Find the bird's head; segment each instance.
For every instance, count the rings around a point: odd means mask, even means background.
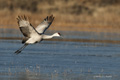
[[[55,37],[61,37],[61,34],[57,32],[52,35]]]

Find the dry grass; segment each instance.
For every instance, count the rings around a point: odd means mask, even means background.
[[[16,18],[18,15],[25,15],[30,17],[30,22],[35,26],[36,26],[48,15],[53,14],[55,17],[55,19],[53,23],[50,28],[52,30],[56,30],[73,31],[83,31],[100,32],[107,32],[120,33],[120,5],[116,5],[98,6],[90,4],[87,3],[83,5],[83,3],[81,0],[81,3],[78,3],[78,0],[72,1],[74,0],[68,0],[68,2],[63,2],[65,1],[59,0],[55,1],[53,2],[55,3],[48,4],[49,1],[47,2],[38,3],[37,8],[38,12],[33,12],[25,10],[22,10],[19,8],[16,9],[16,8],[12,11],[11,11],[7,8],[2,9],[4,10],[0,10],[0,28],[14,28],[18,29],[17,25]],[[40,7],[44,5],[47,5],[44,7]],[[7,25],[11,25],[12,26],[7,26]],[[77,6],[77,7],[75,6],[76,4]],[[80,9],[78,8],[79,6],[80,8]],[[66,3],[66,5],[64,4]],[[86,0],[83,0],[84,1]]]

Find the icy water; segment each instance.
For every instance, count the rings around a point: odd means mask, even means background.
[[[63,41],[44,41],[40,43],[32,45],[27,46],[22,53],[21,53],[17,55],[13,53],[22,46],[21,41],[22,40],[2,40],[1,38],[0,43],[0,80],[119,80],[120,78],[120,44],[107,43],[93,42],[79,42],[69,41],[71,42]],[[69,36],[66,35],[65,38],[73,38]],[[115,38],[113,39],[119,40],[118,36],[117,38]],[[79,35],[75,37],[74,38],[78,38]],[[89,37],[84,37],[87,38]],[[106,38],[109,39],[111,38]]]

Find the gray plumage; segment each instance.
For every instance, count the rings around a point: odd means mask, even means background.
[[[54,37],[60,37],[60,33],[55,33],[52,35],[46,35],[44,34],[45,32],[49,27],[52,23],[54,19],[53,15],[49,16],[48,16],[35,28],[31,25],[33,24],[31,24],[26,16],[18,16],[17,21],[18,19],[18,23],[20,30],[24,36],[24,39],[23,37],[22,43],[24,43],[24,46],[20,48],[20,49],[15,52],[17,54],[19,54],[28,44],[32,44],[37,43],[43,40],[44,39],[50,39]]]

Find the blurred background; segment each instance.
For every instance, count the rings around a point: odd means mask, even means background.
[[[49,15],[53,14],[55,17],[55,19],[52,25],[52,27],[50,27],[50,30],[54,30],[71,31],[76,31],[95,32],[107,32],[120,33],[120,0],[0,0],[0,28],[11,28],[18,29],[18,27],[16,17],[19,15],[25,15],[29,17],[30,18],[30,22],[36,27],[47,15]]]
[[[120,80],[120,0],[0,0],[0,57],[0,80],[109,80]],[[60,32],[64,38],[54,38],[50,40],[43,41],[39,44],[29,45],[21,54],[17,55],[14,54],[15,51],[24,45],[20,43],[23,36],[19,29],[16,19],[18,15],[25,15],[29,17],[31,24],[35,27],[41,23],[45,17],[52,14],[56,17],[55,18],[49,29],[44,34],[52,34],[55,32]]]

